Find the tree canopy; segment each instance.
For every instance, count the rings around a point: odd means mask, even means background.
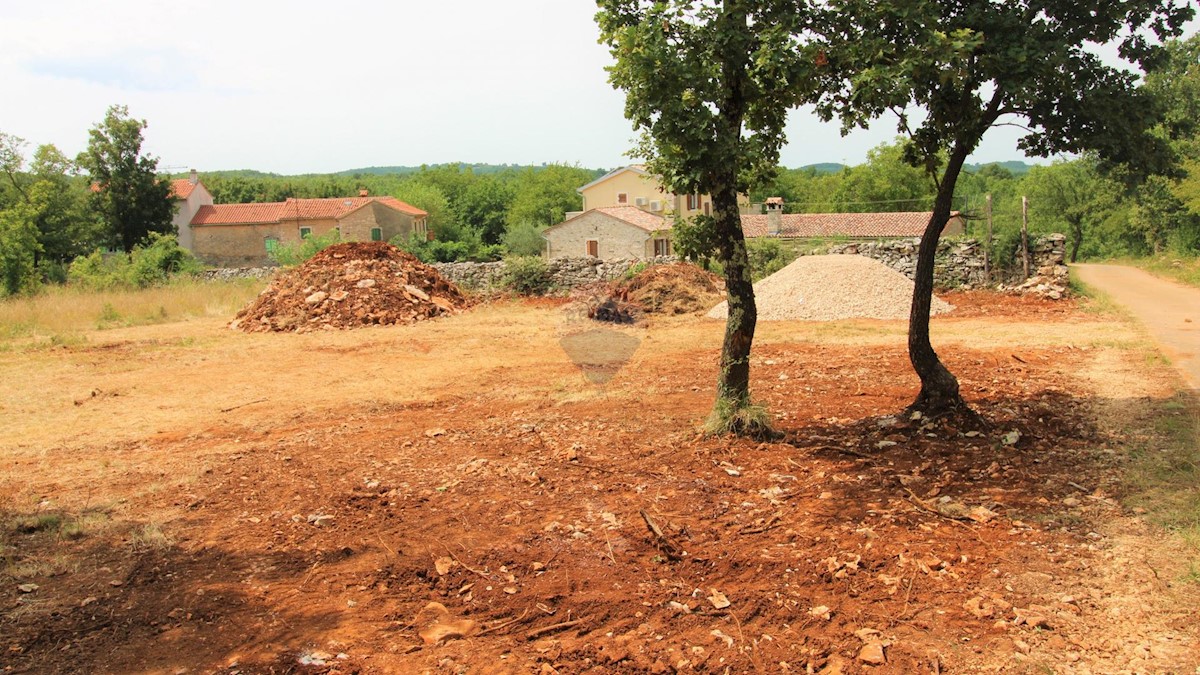
[[[114,105],[109,108],[104,119],[90,130],[88,148],[78,156],[77,162],[88,174],[95,187],[91,205],[104,225],[112,243],[129,252],[151,233],[175,234],[172,221],[175,207],[170,192],[170,184],[157,176],[157,159],[142,153],[141,149],[146,121],[130,118],[127,107]]]
[[[1029,128],[1018,146],[1033,156],[1092,151],[1100,161],[1125,166],[1131,174],[1146,175],[1169,171],[1171,152],[1164,138],[1152,133],[1162,113],[1150,95],[1138,87],[1136,74],[1105,64],[1089,45],[1116,43],[1121,56],[1140,66],[1153,65],[1162,51],[1155,41],[1172,37],[1195,11],[1185,0],[1142,0],[1094,5],[1048,0],[1025,0],[997,3],[990,0],[917,0],[898,4],[859,0],[836,0],[828,22],[819,27],[829,58],[819,112],[825,119],[841,118],[844,131],[865,124],[889,111],[897,114],[899,131],[906,137],[905,158],[911,165],[923,168],[938,189],[932,216],[921,242],[909,330],[909,358],[921,382],[921,391],[911,408],[934,413],[963,407],[956,378],[941,363],[928,338],[935,247],[950,214],[954,192],[965,161],[991,127],[1010,119]]]

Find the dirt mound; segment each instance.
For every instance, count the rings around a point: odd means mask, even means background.
[[[649,313],[666,314],[682,314],[700,312],[712,307],[724,291],[724,285],[718,276],[686,262],[651,266],[626,281],[618,283],[613,292],[613,298],[637,305]]]
[[[849,255],[801,256],[778,272],[754,284],[758,318],[762,320],[802,320],[829,321],[854,318],[904,319],[909,316],[914,283],[904,275],[880,262],[863,256]],[[951,311],[953,307],[934,296],[931,311],[933,315]],[[726,319],[728,306],[723,301],[708,313],[710,318]]]
[[[288,331],[303,332],[314,330],[347,329],[370,325],[405,324],[461,311],[468,303],[457,287],[443,279],[436,270],[392,245],[380,242],[349,242],[332,246],[322,251],[296,269],[280,274],[258,298],[239,313],[229,327],[248,332]]]

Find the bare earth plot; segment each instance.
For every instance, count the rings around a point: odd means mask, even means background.
[[[754,358],[754,389],[787,435],[777,443],[701,439],[694,431],[711,403],[722,323],[686,315],[617,331],[641,341],[631,360],[603,387],[592,384],[559,346],[584,321],[550,302],[485,304],[461,315],[411,326],[309,334],[242,334],[205,320],[93,333],[83,346],[0,353],[0,668],[6,672],[183,673],[644,673],[1195,672],[1200,665],[1196,584],[1181,582],[1183,558],[1168,540],[1117,505],[1122,438],[1097,420],[1175,392],[1173,376],[1131,325],[1057,304],[980,294],[947,296],[957,311],[934,320],[934,340],[974,406],[995,424],[986,434],[888,417],[913,399],[916,384],[906,362],[903,322],[761,323]]]

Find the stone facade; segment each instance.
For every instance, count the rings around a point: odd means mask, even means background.
[[[377,202],[371,202],[341,217],[338,223],[343,241],[388,241],[397,236],[402,236],[407,240],[414,232],[424,234],[424,217],[418,219]],[[372,230],[378,228],[379,239],[372,238]],[[416,225],[419,219],[420,223],[419,229]]]
[[[554,288],[563,290],[599,281],[610,281],[620,277],[636,264],[664,264],[678,261],[673,255],[645,260],[626,259],[618,260],[605,260],[587,257],[581,258],[561,258],[548,261],[551,284]],[[505,268],[505,262],[476,263],[468,262],[437,263],[433,265],[443,277],[465,288],[480,290],[496,289],[500,287]]]
[[[599,211],[590,211],[548,229],[544,235],[547,242],[547,257],[552,260],[566,258],[584,257],[589,254],[588,241],[595,242],[597,258],[608,261],[635,259],[645,259],[653,257],[656,234]],[[658,238],[669,240],[669,232],[664,228]]]

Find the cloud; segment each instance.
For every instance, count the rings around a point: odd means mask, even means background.
[[[190,60],[178,51],[170,48],[153,49],[137,48],[92,55],[66,57],[35,58],[25,62],[25,70],[36,76],[76,81],[133,92],[165,92],[186,91],[194,88],[198,82],[197,76],[187,65]]]

